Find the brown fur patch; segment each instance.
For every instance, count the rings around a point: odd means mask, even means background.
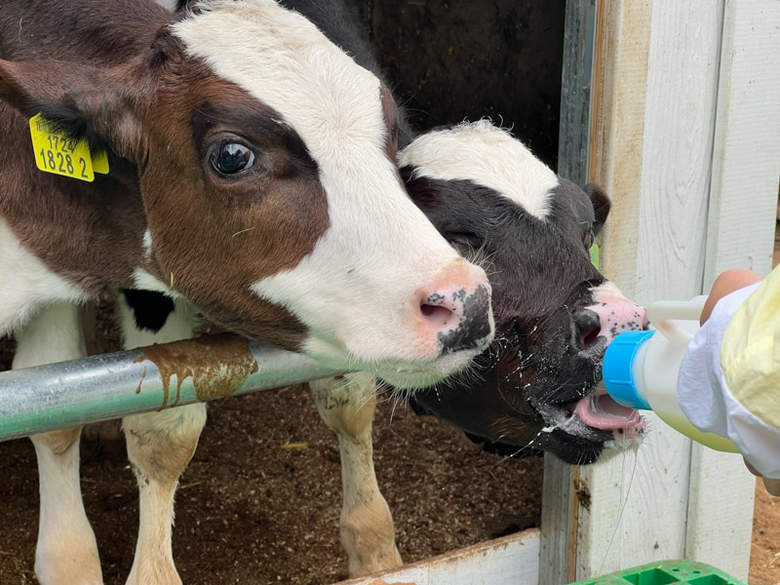
[[[142,253],[141,239],[146,225],[142,204],[132,166],[114,156],[110,156],[111,174],[106,176],[98,175],[92,184],[41,172],[36,168],[26,118],[0,102],[0,132],[5,143],[16,147],[0,147],[0,215],[6,219],[23,246],[44,262],[49,268],[93,295],[98,295],[110,286],[131,286],[132,270]]]
[[[383,117],[387,131],[385,150],[390,161],[396,165],[399,133],[399,118],[398,109],[392,94],[386,85],[383,82],[380,87],[380,94],[383,113]]]
[[[305,327],[287,310],[257,297],[250,289],[252,283],[297,265],[328,227],[327,201],[314,163],[294,130],[275,121],[282,117],[234,85],[216,77],[200,60],[190,58],[165,29],[170,17],[166,12],[145,8],[139,17],[128,0],[119,1],[108,21],[86,9],[100,3],[76,0],[67,8],[47,4],[45,12],[82,13],[58,28],[57,18],[31,19],[23,35],[18,35],[19,17],[30,13],[29,3],[11,1],[0,16],[0,56],[35,60],[52,53],[78,64],[92,59],[103,68],[39,64],[6,65],[14,80],[0,79],[0,97],[31,115],[37,102],[76,118],[83,115],[88,126],[111,144],[110,173],[90,184],[39,172],[35,167],[24,116],[0,103],[0,130],[8,147],[0,148],[0,211],[24,246],[55,271],[94,296],[109,288],[134,287],[133,272],[139,266],[186,296],[211,319],[239,333],[297,350],[304,337]],[[240,178],[222,178],[209,167],[209,145],[230,136],[254,149],[256,166]],[[153,239],[153,256],[146,259],[142,239],[148,227]],[[98,47],[88,33],[104,36],[111,30],[113,42]]]
[[[213,76],[205,67],[185,63],[190,92],[160,100],[152,106],[149,126],[156,130],[150,138],[148,162],[142,180],[159,277],[167,283],[169,273],[175,274],[175,288],[195,303],[209,318],[230,329],[249,336],[269,340],[290,348],[298,348],[305,328],[284,309],[261,300],[249,288],[263,278],[295,267],[312,249],[329,225],[326,196],[320,183],[316,163],[309,157],[305,145],[293,129],[280,122],[283,117],[234,85]],[[220,177],[209,164],[211,149],[221,142],[238,142],[254,150],[256,164],[238,177]],[[169,151],[175,153],[175,159],[166,156]]]

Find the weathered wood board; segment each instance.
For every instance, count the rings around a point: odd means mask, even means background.
[[[537,585],[539,570],[539,529],[532,529],[455,551],[395,570],[369,577],[343,581],[337,585]]]

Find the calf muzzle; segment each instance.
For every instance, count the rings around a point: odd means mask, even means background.
[[[462,350],[469,350],[474,349],[481,350],[485,348],[491,340],[493,332],[493,325],[491,315],[491,304],[490,291],[487,286],[479,285],[473,293],[467,295],[463,288],[452,294],[454,304],[458,306],[459,318],[455,327],[437,334],[442,347],[442,355]]]

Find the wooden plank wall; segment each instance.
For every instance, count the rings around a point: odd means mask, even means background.
[[[777,0],[725,1],[714,141],[703,290],[708,290],[717,275],[728,267],[748,268],[765,275],[771,270],[780,164],[780,4]],[[744,567],[744,571],[732,573],[746,580],[747,570],[742,543],[750,543],[750,526],[738,522],[752,511],[753,481],[745,477],[740,458],[724,456],[693,443],[691,455],[691,473],[685,556],[714,564],[727,563]]]
[[[715,275],[726,267],[749,267],[765,273],[770,265],[780,152],[780,69],[777,65],[780,3],[775,0],[679,2],[675,0],[636,1],[603,0],[599,4],[590,177],[606,186],[614,205],[602,245],[602,269],[630,296],[643,304],[658,299],[687,299],[708,289]],[[719,454],[691,443],[651,416],[649,436],[636,452],[619,453],[604,464],[573,470],[550,457],[546,461],[540,568],[540,585],[560,584],[655,560],[684,557],[706,561],[746,581],[749,553],[753,481],[738,456]]]

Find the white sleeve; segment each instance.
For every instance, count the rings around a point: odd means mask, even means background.
[[[765,478],[780,478],[780,429],[767,424],[748,411],[731,393],[721,367],[721,345],[726,328],[739,307],[761,284],[757,283],[733,292],[719,300],[708,319],[690,343],[681,365],[677,389],[679,404],[691,423],[702,431],[714,433],[732,440],[746,458]]]

